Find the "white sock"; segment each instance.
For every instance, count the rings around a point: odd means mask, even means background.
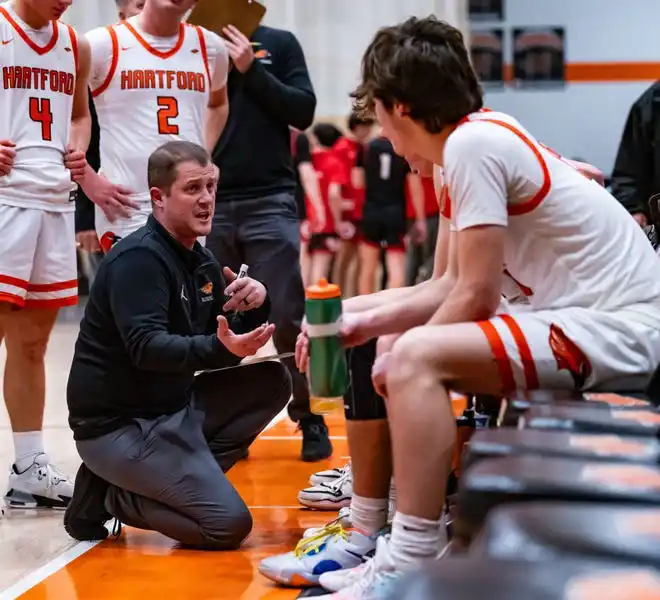
[[[29,468],[37,455],[44,453],[43,433],[40,431],[13,433],[14,444],[15,448],[15,464],[18,472],[22,472]]]
[[[361,533],[370,537],[375,535],[387,524],[388,498],[379,499],[367,498],[353,494],[351,501],[351,523],[353,527]]]
[[[394,480],[392,477],[389,494],[388,511],[388,520],[391,521],[393,517],[396,512],[396,489]]]
[[[434,560],[438,554],[440,538],[440,528],[442,520],[438,521],[430,520],[397,512],[393,518],[390,546],[391,555],[398,569],[405,572],[412,571],[422,568],[429,562]]]

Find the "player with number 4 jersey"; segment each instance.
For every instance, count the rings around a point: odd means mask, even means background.
[[[106,251],[117,241],[141,227],[151,213],[150,193],[147,183],[147,163],[149,155],[162,144],[171,140],[191,141],[212,150],[224,127],[228,112],[226,85],[228,70],[228,54],[224,43],[219,36],[201,27],[185,24],[183,18],[196,0],[183,0],[175,5],[169,0],[147,0],[142,13],[118,24],[93,30],[87,34],[92,50],[91,88],[101,131],[100,151],[101,163],[100,176],[130,193],[130,200],[138,207],[129,219],[119,218],[112,223],[97,206],[96,227],[102,247]],[[94,201],[98,177],[91,176],[88,196]]]

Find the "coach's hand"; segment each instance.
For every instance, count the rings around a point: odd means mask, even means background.
[[[301,332],[298,336],[295,348],[295,359],[298,370],[302,373],[306,373],[309,365],[309,339],[307,333],[307,324],[304,318],[301,327]]]
[[[261,283],[249,277],[244,277],[237,280],[237,274],[232,271],[229,267],[224,267],[223,272],[226,280],[229,284],[224,291],[225,295],[231,297],[223,307],[224,312],[239,311],[243,312],[258,308],[264,303],[267,293],[265,286]]]
[[[93,253],[101,251],[101,247],[99,241],[98,236],[95,230],[87,230],[76,233],[76,241],[79,247],[88,252]]]
[[[64,163],[66,168],[70,170],[71,174],[71,178],[75,183],[82,184],[87,168],[87,162],[85,153],[82,152],[71,147],[67,147],[64,157]]]
[[[223,32],[226,37],[225,42],[230,56],[234,65],[239,72],[246,73],[251,66],[255,58],[253,47],[249,39],[233,25],[223,28]]]
[[[15,147],[15,143],[9,140],[0,140],[0,175],[4,176],[9,174],[13,166],[14,159],[16,154]]]
[[[271,339],[275,326],[267,323],[248,333],[242,334],[235,334],[229,327],[227,319],[223,316],[217,316],[218,325],[217,332],[217,339],[233,354],[239,357],[244,358],[253,355]]]
[[[104,177],[96,173],[90,176],[90,168],[83,182],[83,189],[86,194],[95,204],[99,206],[104,213],[107,219],[113,224],[118,217],[130,218],[132,213],[130,209],[139,209],[138,205],[130,200],[131,191],[120,185],[114,184]]]

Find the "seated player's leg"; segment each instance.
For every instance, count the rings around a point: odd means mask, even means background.
[[[31,209],[13,209],[15,217],[13,234],[22,236],[19,246],[26,252],[29,246],[31,256],[23,255],[24,266],[31,272],[24,274],[21,294],[25,300],[19,301],[18,287],[6,297],[17,306],[24,302],[24,309],[2,315],[7,353],[4,388],[6,401],[16,445],[16,458],[10,473],[8,490],[4,500],[9,506],[22,508],[37,507],[65,507],[71,499],[73,488],[72,482],[51,465],[44,451],[42,430],[45,399],[45,377],[44,358],[47,345],[59,308],[77,303],[77,277],[74,220],[73,213],[54,213]],[[9,251],[2,258],[11,262],[13,252]]]
[[[375,392],[371,379],[371,372],[376,356],[376,341],[372,342],[348,351],[349,367],[351,371],[351,385],[345,397],[348,440],[352,463],[353,491],[351,503],[351,530],[346,530],[334,522],[313,536],[302,540],[294,552],[270,557],[260,564],[259,571],[271,580],[287,585],[306,586],[316,585],[324,573],[357,567],[375,548],[377,539],[387,523],[390,483],[392,475],[390,457],[389,431],[383,399]]]

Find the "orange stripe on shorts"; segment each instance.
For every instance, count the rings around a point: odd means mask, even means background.
[[[526,339],[522,330],[516,320],[510,315],[504,314],[499,316],[511,332],[518,349],[523,367],[526,385],[526,389],[531,390],[539,388],[539,381],[536,366],[533,360],[531,349]]]
[[[489,344],[500,374],[503,392],[508,392],[516,389],[517,386],[515,380],[510,359],[500,335],[491,321],[481,321],[476,323],[482,330],[486,337]]]

